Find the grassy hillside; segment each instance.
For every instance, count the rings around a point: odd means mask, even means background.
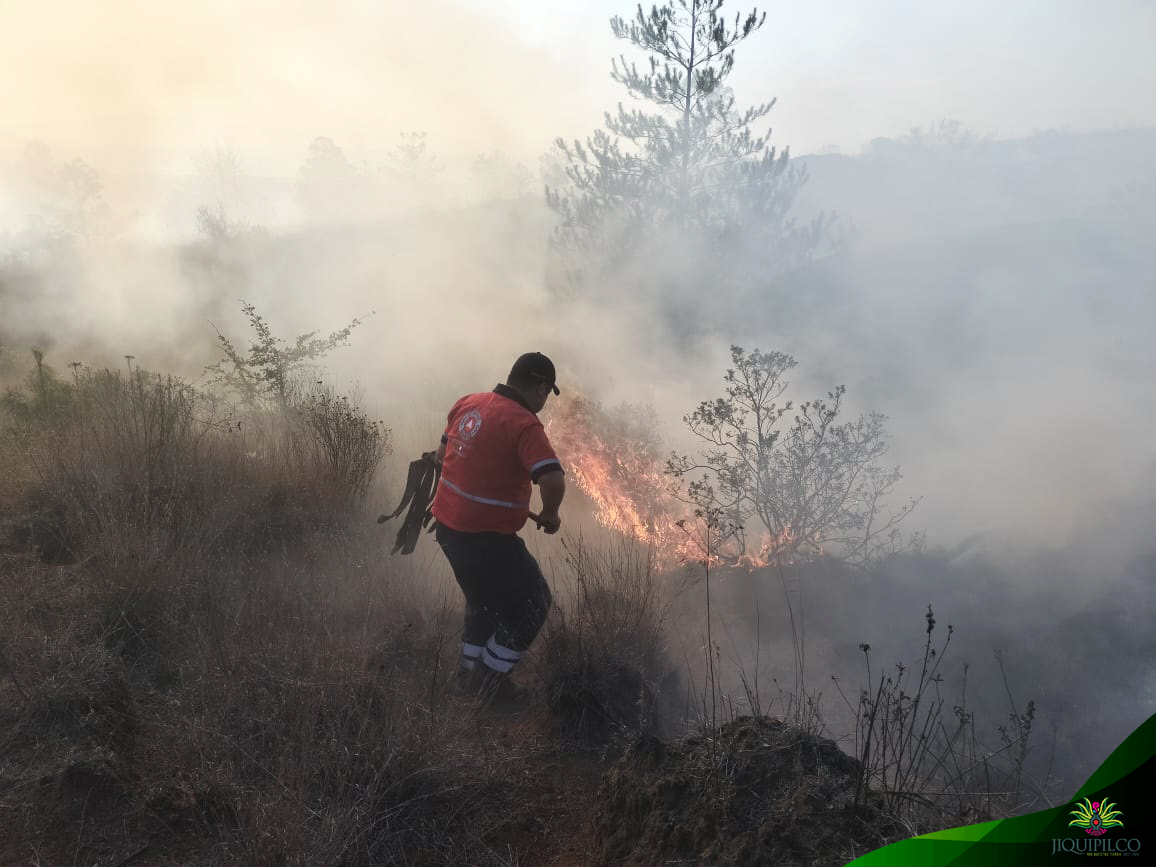
[[[286,407],[238,409],[171,378],[131,368],[123,372],[79,369],[61,379],[42,363],[3,403],[0,581],[0,863],[269,864],[532,864],[653,863],[654,852],[739,865],[760,851],[799,864],[836,864],[899,837],[1015,809],[1005,795],[974,796],[979,764],[1013,773],[1017,764],[960,743],[968,723],[926,715],[889,678],[860,708],[855,736],[837,747],[801,695],[768,717],[755,692],[727,691],[715,667],[702,679],[675,654],[686,623],[669,618],[700,587],[656,574],[645,551],[569,540],[551,571],[558,604],[522,675],[532,699],[512,715],[483,707],[454,688],[460,601],[429,543],[411,558],[389,558],[366,498],[367,483],[388,451],[383,429],[345,400],[325,404],[306,394]],[[952,798],[903,800],[884,794],[887,785],[928,792],[948,782]],[[343,462],[353,445],[377,450],[360,475]],[[943,728],[924,748],[902,743],[916,724]],[[764,818],[747,827],[753,803]],[[810,828],[802,847],[793,828]]]

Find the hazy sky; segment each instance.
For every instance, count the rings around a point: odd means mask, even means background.
[[[149,0],[0,0],[0,158],[32,139],[44,140],[60,157],[81,156],[107,171],[146,168],[187,172],[192,152],[215,141],[233,140],[250,170],[294,175],[311,137],[328,134],[356,158],[373,160],[405,130],[425,130],[444,153],[466,155],[502,150],[532,162],[555,137],[588,133],[622,94],[608,77],[609,58],[629,46],[612,39],[607,18],[633,12],[627,2],[550,3],[537,0],[434,0],[420,4],[375,0]],[[1013,137],[1042,128],[1080,129],[1156,125],[1156,4],[1147,0],[875,0],[826,2],[763,4],[768,24],[741,49],[733,83],[741,103],[779,97],[772,119],[778,141],[800,154],[829,146],[855,151],[866,141],[951,117],[982,133]],[[749,6],[728,3],[732,14]]]

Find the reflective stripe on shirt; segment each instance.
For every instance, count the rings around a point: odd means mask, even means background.
[[[482,497],[467,493],[451,482],[443,476],[440,483],[446,486],[464,498],[477,503],[488,505],[499,506],[514,509],[529,509],[530,503],[520,504]]]

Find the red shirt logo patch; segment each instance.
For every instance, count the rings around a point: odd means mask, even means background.
[[[458,426],[458,433],[461,438],[467,440],[474,438],[480,430],[482,423],[482,415],[476,410],[472,410],[464,415],[460,420]]]

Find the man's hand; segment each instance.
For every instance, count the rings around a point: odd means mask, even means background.
[[[557,512],[550,513],[543,510],[536,518],[538,528],[544,530],[549,536],[559,532],[561,524],[561,519]]]
[[[559,509],[565,493],[564,473],[560,469],[543,474],[537,481],[542,502],[542,507],[537,519],[539,528],[544,529],[547,534],[553,535],[559,531],[561,524]]]

